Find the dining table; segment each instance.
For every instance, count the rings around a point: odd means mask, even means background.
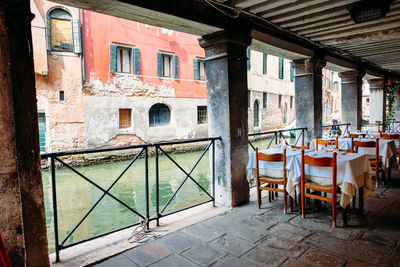
[[[397,147],[395,140],[383,139],[379,139],[379,154],[382,158],[384,172],[388,172],[389,168],[397,165],[396,156]],[[338,140],[338,149],[351,149],[351,138],[347,138],[339,137]],[[358,151],[359,154],[364,154],[368,155],[375,156],[375,148],[370,148],[360,147]],[[371,141],[377,141],[373,138],[354,138],[353,140],[364,142]],[[313,139],[310,145],[310,149],[315,149],[316,145],[316,141],[317,140]],[[326,137],[320,139],[327,140],[335,140],[336,137]],[[323,149],[323,146],[320,147]]]
[[[371,168],[369,162],[368,155],[355,153],[337,152],[337,183],[341,190],[340,200],[340,204],[344,209],[351,203],[353,198],[356,194],[357,189],[362,188],[364,198],[368,197],[373,190],[373,185],[371,175]],[[286,189],[289,195],[294,198],[296,197],[296,191],[299,193],[301,170],[301,149],[287,149],[286,153],[287,171],[287,180]],[[306,178],[310,180],[324,185],[328,185],[332,183],[332,169],[328,167],[322,167],[306,166],[305,170]],[[259,169],[260,175],[264,175],[272,177],[283,177],[283,162],[269,162],[259,161]],[[247,179],[250,180],[256,178],[256,168],[255,151],[250,155],[247,167]],[[304,154],[316,157],[332,157],[334,152],[324,151],[316,151],[312,149],[307,149]],[[283,148],[274,148],[260,151],[259,152],[267,154],[283,153]]]

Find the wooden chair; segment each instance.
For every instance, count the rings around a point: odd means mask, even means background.
[[[358,153],[359,147],[366,148],[374,148],[375,146],[375,157],[369,159],[370,164],[372,169],[375,173],[376,183],[376,187],[378,187],[379,181],[379,172],[382,172],[384,177],[384,172],[382,168],[382,161],[380,157],[379,156],[379,138],[376,138],[376,141],[369,141],[361,142],[363,141],[354,140],[353,144],[355,153]]]
[[[302,217],[305,218],[305,197],[312,198],[332,203],[332,223],[333,227],[336,227],[336,209],[337,187],[337,173],[336,156],[336,152],[333,152],[333,158],[328,157],[320,158],[314,158],[308,155],[304,155],[304,150],[302,150],[301,155],[301,203]],[[306,181],[305,176],[305,165],[313,166],[318,167],[332,167],[332,185],[321,185],[310,181]],[[324,196],[316,195],[304,192],[307,189],[331,194],[331,198]]]
[[[309,142],[305,145],[307,146],[299,146],[291,145],[291,148],[298,149],[309,149],[310,147],[310,143]]]
[[[351,145],[350,149],[339,149],[340,152],[354,153],[354,138],[351,138]]]
[[[256,148],[256,179],[257,189],[258,207],[261,208],[261,190],[265,190],[269,191],[269,195],[271,200],[271,192],[282,192],[284,197],[284,213],[287,214],[287,201],[286,184],[287,180],[286,173],[286,149],[284,149],[283,154],[266,154],[258,152],[258,148]],[[270,177],[266,176],[260,176],[259,169],[259,161],[274,162],[283,162],[283,177],[279,178]],[[279,189],[277,185],[283,185],[283,189]],[[268,184],[268,186],[265,186],[261,183]]]
[[[338,138],[337,136],[335,140],[329,140],[319,139],[318,136],[315,137],[316,141],[316,150],[318,150],[319,145],[323,145],[325,147],[330,146],[334,146],[337,150],[338,146]]]
[[[391,134],[381,133],[381,138],[387,140],[398,140],[399,144],[399,145],[396,149],[396,158],[399,158],[399,163],[400,161],[400,134],[394,133]],[[388,173],[388,177],[389,181],[391,179],[391,175],[392,161],[389,161],[390,165]]]
[[[350,133],[350,138],[360,138],[358,137],[365,138],[366,136],[366,134],[364,133]]]

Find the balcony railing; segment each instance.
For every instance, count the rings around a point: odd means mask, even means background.
[[[348,128],[352,125],[349,123],[343,123],[341,124],[325,125],[321,126],[323,127],[323,134],[331,134],[346,135],[350,132]]]
[[[147,229],[150,221],[156,220],[158,226],[160,218],[206,203],[211,202],[215,205],[215,151],[216,140],[222,140],[219,136],[214,138],[207,138],[190,140],[139,145],[99,149],[85,149],[77,151],[68,151],[42,154],[41,159],[50,159],[51,181],[52,202],[54,229],[56,263],[60,261],[60,251],[67,248],[137,225],[143,222],[147,222]],[[59,232],[59,221],[57,199],[57,188],[56,161],[61,166],[70,170],[81,178],[101,191],[101,195],[97,199],[70,231],[66,231],[66,235],[60,243]],[[89,154],[110,152],[114,152],[134,149],[138,151],[129,162],[122,171],[107,187],[102,186],[79,171],[69,163],[62,159],[63,156],[73,156],[81,154]],[[70,238],[88,217],[97,206],[100,204],[106,195],[121,205],[128,211],[140,218],[140,221],[78,241],[72,243]],[[140,211],[131,207],[117,196],[110,192],[111,190],[139,158],[144,158],[144,176],[145,184],[144,188],[145,194],[145,211]],[[160,195],[159,191],[160,187],[160,168],[159,164],[160,152],[164,155],[176,166],[182,171],[185,177],[172,195],[164,205],[160,201]],[[189,171],[185,170],[178,162],[171,157],[165,148],[167,146],[200,142],[207,142],[207,145],[196,162]],[[166,210],[183,186],[188,180],[192,180],[197,187],[208,196],[208,200],[168,212]],[[211,149],[211,180],[212,192],[208,192],[202,185],[194,179],[193,172],[196,168],[203,157]],[[156,198],[155,205],[156,211],[154,216],[150,216],[149,181],[149,149],[154,147],[155,165],[155,178]]]

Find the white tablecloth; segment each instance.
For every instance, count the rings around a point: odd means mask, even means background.
[[[384,164],[384,170],[386,171],[390,165],[390,161],[392,161],[392,165],[397,164],[395,159],[396,153],[396,144],[394,140],[379,139],[379,155],[382,156],[382,160]],[[351,149],[351,138],[338,138],[338,145],[339,149]],[[375,148],[359,148],[358,154],[375,155]],[[363,139],[365,138],[357,139],[357,138],[353,140],[364,141],[362,142],[370,141],[374,141],[377,139]],[[310,149],[315,149],[315,140],[314,138],[310,145]],[[329,138],[323,140],[334,140],[336,139],[330,138]],[[322,146],[319,146],[319,150]]]
[[[364,187],[364,197],[367,197],[373,190],[372,180],[370,174],[371,170],[368,158],[366,155],[350,153],[344,153],[340,152],[337,156],[337,183],[340,187],[342,192],[340,202],[341,207],[346,207],[352,200],[352,198],[356,193],[357,188]],[[299,187],[301,171],[301,150],[287,150],[287,192],[293,197],[295,197],[295,190],[300,193]],[[312,181],[324,184],[328,184],[332,183],[332,169],[323,167],[310,167],[306,166],[305,173],[310,177]],[[260,160],[260,175],[270,175],[276,177],[282,177],[282,163],[266,163]],[[249,161],[247,165],[248,179],[255,178],[256,171],[255,156],[255,152],[253,152],[250,157]],[[305,153],[319,157],[332,157],[332,152],[316,151],[309,150]],[[283,153],[282,149],[265,150],[260,152],[269,154],[278,153]]]

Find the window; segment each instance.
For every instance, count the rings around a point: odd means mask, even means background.
[[[79,53],[81,52],[80,39],[80,24],[79,20],[72,19],[71,14],[67,11],[60,8],[51,10],[47,15],[46,20],[47,25],[46,26],[47,49],[54,51],[61,51]]]
[[[155,104],[150,108],[149,113],[149,123],[150,127],[167,125],[170,121],[170,109],[164,104]]]
[[[193,62],[194,72],[194,80],[206,80],[206,68],[204,60],[195,58]]]
[[[290,82],[294,82],[294,67],[292,66],[290,66]]]
[[[290,109],[293,109],[293,96],[290,96]]]
[[[65,95],[63,90],[62,90],[60,91],[59,92],[59,101],[64,101],[65,99]]]
[[[207,124],[207,106],[198,106],[197,109],[197,123],[200,124]]]
[[[45,152],[46,150],[46,122],[45,113],[39,112],[38,115],[38,122],[39,134],[40,152]]]
[[[250,70],[251,67],[250,62],[250,54],[251,56],[250,48],[248,48],[246,49],[247,63],[247,70]],[[249,106],[250,108],[250,105]]]
[[[122,73],[133,74],[140,75],[140,52],[138,48],[130,47],[121,45],[111,44],[110,47],[110,72],[115,73],[115,72]]]
[[[266,75],[267,73],[267,54],[265,53],[263,53],[263,74]]]
[[[368,98],[366,98],[366,103],[369,103],[370,101],[370,99]]]
[[[278,71],[279,69],[278,75],[279,79],[283,79],[284,77],[284,60],[283,58],[279,58],[279,62]]]
[[[281,108],[282,95],[278,95],[278,108]]]
[[[248,108],[250,108],[251,98],[251,92],[252,91],[248,90]]]
[[[260,101],[256,100],[254,102],[254,127],[259,127],[259,102]]]
[[[178,78],[178,56],[170,54],[164,53],[158,53],[157,56],[157,73],[158,77],[171,77]]]
[[[120,129],[127,128],[131,127],[131,109],[119,109],[119,127]]]
[[[269,95],[265,92],[263,92],[263,108],[267,108],[267,97]]]

